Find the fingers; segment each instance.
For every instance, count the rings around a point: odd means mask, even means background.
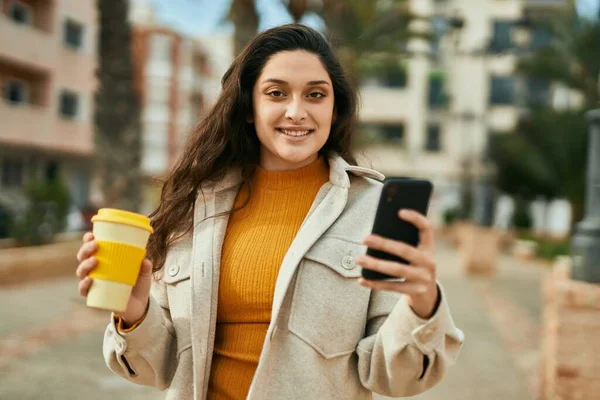
[[[152,262],[149,259],[145,258],[142,263],[141,269],[140,272],[140,276],[149,276],[152,274],[153,266]]]
[[[405,243],[398,241],[371,234],[363,240],[363,244],[367,245],[370,248],[381,251],[403,258],[413,265],[424,266],[428,268],[434,268],[435,264],[429,255],[418,249]]]
[[[419,246],[425,249],[430,250],[434,248],[434,232],[433,227],[430,221],[423,215],[418,212],[412,210],[408,210],[400,210],[398,215],[402,219],[414,225],[419,231]]]
[[[93,255],[97,250],[97,244],[95,241],[91,240],[92,241],[85,242],[80,248],[77,254],[77,259],[80,263],[81,262],[86,259]]]
[[[86,232],[83,236],[82,241],[85,243],[92,241],[94,238],[93,234],[90,232]]]
[[[431,280],[430,272],[426,269],[418,268],[395,262],[383,260],[368,256],[359,256],[355,258],[359,265],[364,268],[398,278],[404,278],[409,281],[423,282],[427,282]]]
[[[84,279],[97,265],[97,261],[96,257],[91,257],[83,260],[79,265],[76,271],[76,274],[79,279]]]
[[[86,277],[80,281],[78,287],[79,294],[84,297],[86,297],[88,293],[92,283],[92,279],[90,277]]]
[[[428,288],[426,284],[422,283],[418,283],[406,281],[402,282],[395,281],[377,280],[368,280],[363,278],[359,278],[358,281],[362,286],[369,288],[373,290],[384,291],[391,291],[405,294],[411,296],[416,296],[421,295],[427,292]]]

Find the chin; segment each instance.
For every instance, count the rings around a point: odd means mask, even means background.
[[[282,162],[292,165],[297,165],[308,164],[313,161],[318,157],[318,151],[287,151],[285,150],[278,153],[278,155]]]

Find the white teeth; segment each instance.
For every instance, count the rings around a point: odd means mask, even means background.
[[[304,136],[306,135],[311,132],[309,130],[301,131],[293,131],[281,129],[279,129],[281,132],[289,136],[296,136],[294,137]]]

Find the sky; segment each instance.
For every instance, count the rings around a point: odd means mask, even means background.
[[[224,20],[232,0],[147,0],[155,5],[158,19],[162,22],[186,34],[194,36],[200,36],[223,32],[230,32],[232,28],[231,24]],[[280,0],[257,0],[261,19],[260,30],[292,21]],[[578,0],[578,5],[580,12],[590,15],[596,14],[600,0]],[[319,17],[309,15],[303,22],[315,28],[321,28],[323,24]]]
[[[190,35],[208,35],[220,32],[227,32],[232,31],[232,25],[225,19],[232,0],[149,0],[155,6],[159,21]],[[257,0],[261,17],[259,29],[263,30],[276,25],[292,22],[281,0]],[[319,17],[312,15],[301,21],[315,28],[323,27]]]

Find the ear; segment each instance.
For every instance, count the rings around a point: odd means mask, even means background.
[[[337,118],[337,111],[335,107],[334,108],[332,118],[332,124],[336,122]]]

